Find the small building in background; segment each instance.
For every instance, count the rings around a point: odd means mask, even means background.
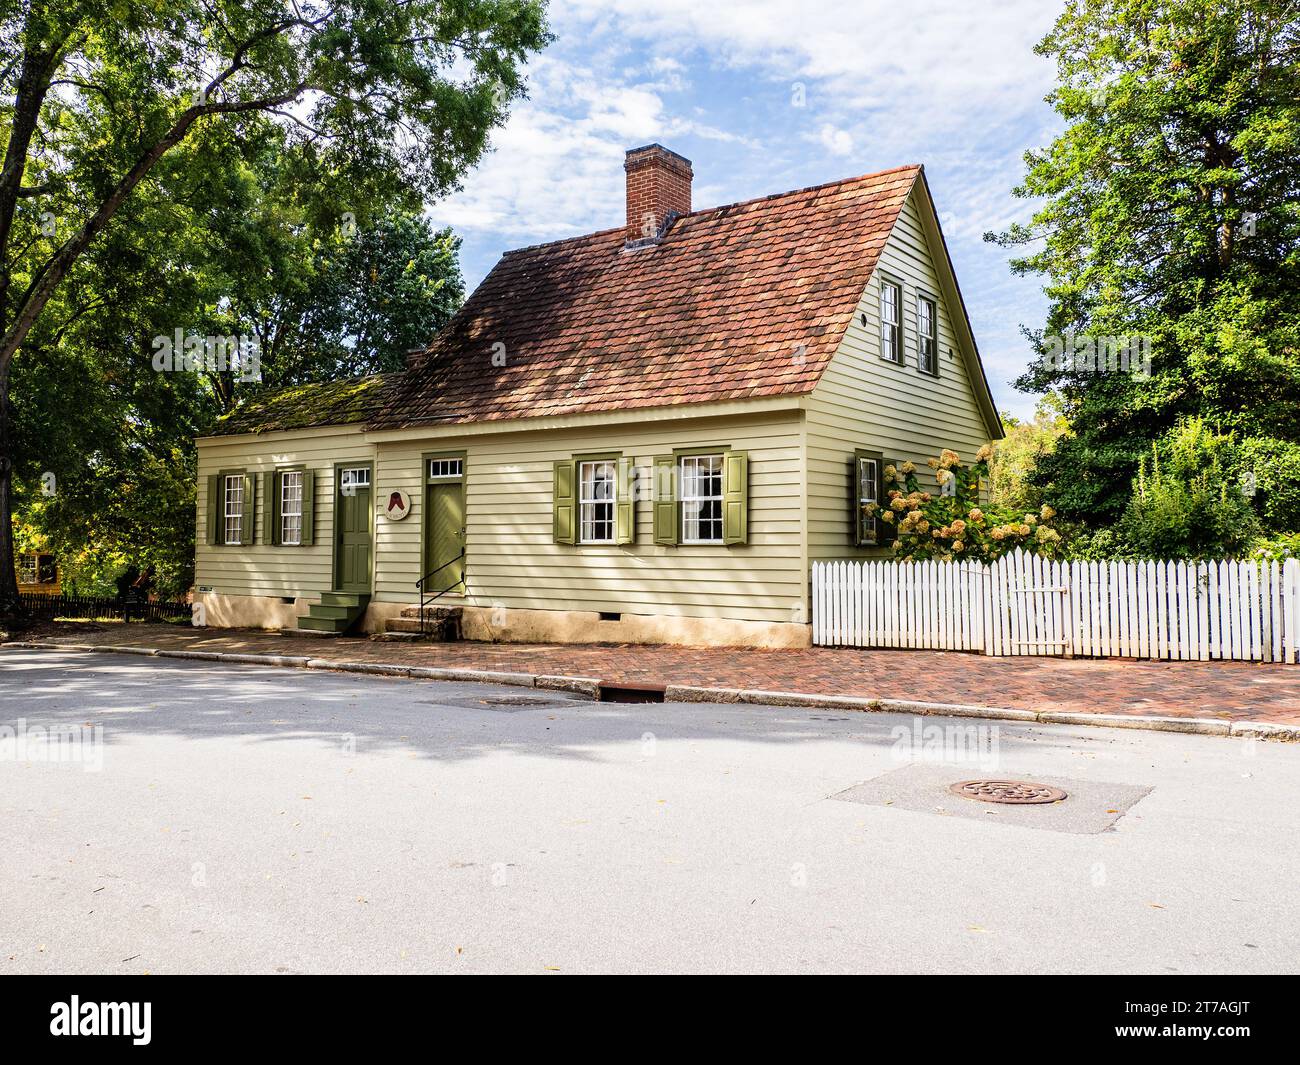
[[[47,552],[28,551],[17,553],[15,560],[18,586],[20,594],[60,595],[62,591],[58,566],[54,555]]]

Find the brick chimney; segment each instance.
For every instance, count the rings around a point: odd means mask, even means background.
[[[628,244],[650,241],[661,234],[670,216],[686,214],[691,211],[691,185],[693,173],[690,161],[658,144],[654,143],[627,151],[625,161],[626,180],[627,238]]]

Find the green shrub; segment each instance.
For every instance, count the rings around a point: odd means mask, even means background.
[[[1300,533],[1289,533],[1270,538],[1264,538],[1256,541],[1252,546],[1249,558],[1259,561],[1284,561],[1294,558],[1300,558]]]
[[[1260,530],[1258,519],[1241,487],[1239,456],[1232,436],[1212,433],[1200,419],[1192,418],[1182,420],[1152,447],[1150,455],[1143,459],[1127,506],[1116,530],[1124,548],[1139,557],[1162,559],[1235,558],[1245,556]]]

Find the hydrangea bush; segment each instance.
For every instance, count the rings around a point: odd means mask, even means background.
[[[1056,557],[1061,551],[1061,536],[1051,523],[1056,511],[1044,505],[1038,513],[1020,513],[1009,506],[980,502],[981,483],[987,484],[988,464],[993,449],[987,445],[978,451],[974,464],[965,466],[956,452],[945,449],[938,458],[927,461],[937,486],[935,491],[922,491],[914,463],[885,466],[883,473],[887,490],[879,518],[896,531],[893,547],[897,558],[908,560],[974,560],[990,563],[1018,547],[1045,557]]]

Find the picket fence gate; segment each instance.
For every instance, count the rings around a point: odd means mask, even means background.
[[[1293,663],[1300,660],[1300,562],[1055,562],[1017,550],[994,563],[869,561],[817,562],[812,566],[813,638],[815,645],[976,651],[991,655],[1062,655],[1194,660],[1222,659]]]

